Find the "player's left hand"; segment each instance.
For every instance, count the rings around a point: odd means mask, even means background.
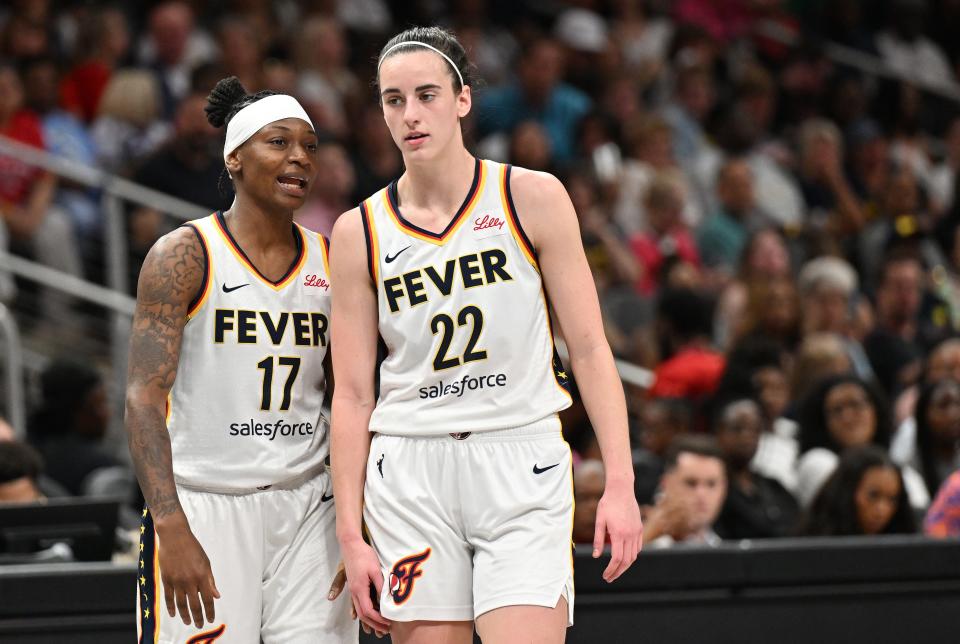
[[[593,546],[593,557],[598,558],[602,552],[606,535],[609,534],[611,546],[611,561],[603,573],[602,578],[609,583],[618,578],[636,559],[642,547],[643,527],[638,506],[632,485],[608,482],[598,505]]]
[[[342,592],[346,584],[347,579],[345,566],[342,560],[338,564],[337,571],[333,580],[328,593],[328,600],[332,601],[336,600]],[[366,634],[375,634],[377,638],[382,638],[386,633],[375,629],[371,629],[367,624],[361,621],[361,626]],[[351,619],[356,620],[358,615],[351,601]]]

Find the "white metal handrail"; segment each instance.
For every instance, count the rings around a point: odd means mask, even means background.
[[[94,303],[126,317],[132,317],[135,309],[135,299],[128,294],[115,291],[64,272],[0,250],[0,267],[14,274],[47,287],[62,291],[74,297]]]
[[[54,174],[95,189],[99,189],[129,202],[161,211],[184,221],[201,217],[210,214],[210,210],[200,206],[138,184],[130,180],[58,155],[30,146],[0,135],[0,154],[13,156],[31,165],[42,168]]]

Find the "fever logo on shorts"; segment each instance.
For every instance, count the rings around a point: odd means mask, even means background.
[[[222,623],[219,627],[199,634],[190,638],[187,642],[187,644],[210,644],[214,642],[222,636],[226,629],[226,625]]]
[[[423,574],[421,567],[422,563],[428,559],[432,549],[428,548],[422,552],[399,560],[394,566],[389,578],[390,584],[390,592],[396,605],[403,604],[411,596],[415,580]]]

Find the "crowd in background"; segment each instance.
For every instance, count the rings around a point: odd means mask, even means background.
[[[557,174],[563,181],[577,210],[613,353],[653,372],[649,387],[627,386],[638,499],[646,510],[648,542],[661,545],[784,536],[928,532],[941,537],[960,533],[960,289],[960,198],[955,198],[960,160],[960,3],[949,0],[627,0],[531,1],[239,0],[124,3],[14,0],[0,10],[0,134],[214,210],[229,207],[232,197],[221,159],[222,139],[203,117],[204,99],[219,78],[235,74],[250,92],[266,89],[292,94],[304,105],[320,132],[319,178],[297,221],[328,236],[335,218],[403,173],[402,160],[385,127],[372,83],[378,50],[394,32],[410,24],[440,24],[456,32],[483,80],[464,128],[476,155]],[[0,246],[72,274],[101,282],[104,227],[98,194],[34,168],[14,156],[0,154]],[[69,495],[116,487],[120,478],[88,478],[123,466],[101,444],[105,424],[91,372],[56,362],[42,380],[44,396],[74,402],[68,418],[40,406],[25,429],[34,448],[0,443],[0,500],[11,481],[40,480]],[[592,520],[603,486],[603,469],[589,420],[577,398],[563,417],[565,432],[575,452],[576,541],[592,542]],[[146,249],[175,223],[149,207],[126,213],[132,284]],[[48,318],[65,319],[77,304],[50,291],[36,303]],[[876,64],[879,73],[838,63],[836,46]],[[0,302],[33,296],[0,273]]]

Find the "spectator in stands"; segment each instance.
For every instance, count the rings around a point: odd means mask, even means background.
[[[508,157],[511,164],[540,171],[549,171],[553,170],[552,161],[552,154],[549,137],[545,129],[537,121],[523,121],[515,127],[510,135]]]
[[[818,494],[804,520],[800,533],[810,536],[831,536],[897,534],[910,534],[916,531],[915,521],[901,472],[881,447],[866,445],[845,451],[835,470]]]
[[[60,88],[62,107],[78,116],[84,124],[90,125],[98,114],[100,100],[112,73],[127,57],[130,45],[130,35],[126,17],[119,7],[106,5],[98,7],[91,7],[88,14],[77,24],[76,63],[63,77]]]
[[[91,133],[99,155],[98,162],[103,169],[112,173],[124,174],[140,160],[146,157],[164,144],[170,135],[170,124],[160,119],[160,93],[155,77],[147,71],[135,69],[123,69],[113,73],[102,95],[96,120],[91,127]]]
[[[557,43],[549,39],[541,38],[532,42],[522,53],[517,66],[517,81],[498,88],[492,88],[479,97],[477,124],[479,136],[483,137],[493,133],[511,131],[517,124],[530,119],[536,120],[544,126],[549,135],[555,160],[562,163],[571,161],[574,149],[575,128],[578,122],[590,109],[591,101],[585,94],[563,82],[564,72],[563,52]]]
[[[308,202],[295,214],[295,220],[309,229],[320,233],[329,238],[334,223],[341,213],[348,211],[352,207],[350,199],[356,181],[353,167],[343,146],[334,140],[319,141],[317,152],[317,164],[323,171],[318,174]]]
[[[36,502],[43,499],[43,495],[38,485],[38,479],[42,471],[42,458],[33,448],[26,444],[14,441],[0,441],[0,503],[23,503]]]
[[[748,287],[746,311],[735,338],[738,340],[756,336],[765,337],[775,341],[784,349],[792,351],[800,341],[801,310],[796,286],[791,276],[770,277],[766,280],[754,280]]]
[[[876,37],[877,48],[885,63],[901,77],[929,86],[941,88],[956,88],[956,80],[946,56],[938,45],[923,34],[927,3],[923,0],[893,0],[889,5],[888,27]]]
[[[592,544],[595,532],[595,522],[598,503],[602,497],[605,483],[605,475],[602,461],[592,459],[583,461],[575,466],[573,475],[574,495],[574,511],[572,539],[575,544]]]
[[[692,409],[690,404],[682,399],[661,398],[644,400],[639,411],[638,446],[633,451],[633,463],[635,479],[635,490],[638,501],[641,505],[653,504],[654,494],[663,474],[664,458],[669,447],[676,438],[689,432],[692,427]]]
[[[802,404],[799,411],[801,455],[797,464],[797,497],[802,506],[808,506],[836,467],[841,452],[846,449],[872,444],[886,450],[889,444],[891,429],[891,419],[886,403],[877,389],[853,375],[842,375],[829,378],[818,385]],[[906,489],[915,508],[925,509],[929,502],[929,496],[921,478],[915,470],[906,467],[903,475],[906,480]]]
[[[931,168],[928,187],[930,192],[931,209],[934,214],[938,216],[951,211],[955,203],[955,189],[957,180],[960,175],[960,118],[954,118],[951,122],[945,137],[946,153],[942,161]]]
[[[891,442],[890,453],[894,461],[901,465],[908,464],[918,469],[922,467],[916,450],[917,444],[916,412],[920,386],[916,385],[903,392],[897,401],[898,412],[896,417],[902,420],[897,427]],[[944,340],[934,347],[927,357],[922,382],[927,384],[946,379],[951,379],[960,383],[960,338],[954,338]]]
[[[748,304],[750,286],[757,281],[762,281],[787,277],[791,275],[790,255],[783,234],[776,228],[769,226],[763,226],[753,230],[749,235],[740,254],[736,276],[724,287],[718,302],[715,323],[715,337],[718,346],[725,349],[733,344],[739,331],[743,326]]]
[[[74,276],[81,274],[81,262],[74,232],[67,215],[53,205],[58,180],[53,175],[12,155],[0,154],[0,229],[5,229],[0,238],[9,237],[10,248],[16,253],[33,257],[37,261]],[[41,149],[45,147],[41,122],[36,113],[24,107],[24,91],[17,71],[11,64],[0,61],[0,135],[22,144]],[[43,311],[48,323],[71,326],[70,311],[72,301],[55,291],[47,290],[42,297]],[[6,289],[0,284],[0,291],[9,290],[9,283]]]
[[[742,156],[749,163],[753,178],[753,192],[757,209],[779,225],[788,228],[800,227],[806,222],[802,193],[791,173],[786,169],[791,161],[791,151],[773,129],[777,105],[777,87],[769,71],[759,64],[747,65],[736,81],[734,101],[718,134],[721,145],[728,153]]]
[[[611,37],[619,49],[626,68],[631,75],[637,75],[647,85],[663,74],[667,62],[667,55],[674,29],[671,21],[656,15],[641,0],[623,0],[612,3],[615,14],[611,21]]]
[[[790,378],[787,354],[779,344],[760,335],[742,339],[729,353],[724,373],[718,388],[717,398],[724,400],[735,398],[756,398],[760,404],[764,419],[756,450],[750,465],[752,471],[778,481],[789,491],[796,488],[795,464],[799,451],[797,436],[798,428],[795,421],[786,417],[791,399],[789,386]]]
[[[726,275],[732,275],[745,244],[751,227],[760,223],[760,218],[755,208],[754,183],[753,172],[748,162],[741,158],[734,158],[725,162],[719,170],[716,181],[716,191],[720,206],[718,210],[705,220],[696,233],[699,252],[705,266]]]
[[[645,207],[645,197],[654,178],[669,173],[677,184],[682,201],[682,223],[691,228],[698,226],[703,218],[703,207],[696,199],[696,190],[673,156],[672,128],[661,116],[639,115],[622,125],[625,157],[618,177],[616,200],[614,206],[614,216],[619,225],[629,234],[643,231],[648,223]]]
[[[265,34],[257,32],[254,23],[245,15],[228,15],[220,20],[216,30],[217,41],[220,52],[220,60],[226,75],[236,76],[244,86],[255,92],[264,89],[263,68],[262,62],[267,44]]]
[[[798,276],[801,309],[803,313],[803,335],[829,333],[841,340],[851,365],[858,375],[866,379],[872,378],[873,372],[864,349],[854,336],[855,313],[858,305],[858,277],[852,266],[840,258],[825,256],[811,260],[804,265]]]
[[[351,200],[354,203],[358,203],[400,176],[403,172],[402,157],[390,135],[378,105],[371,102],[361,107],[352,128],[357,143],[350,149],[351,159],[355,170],[356,184]]]
[[[28,427],[30,440],[39,450],[45,459],[49,476],[62,485],[73,495],[87,494],[92,474],[104,468],[123,467],[104,442],[109,418],[106,391],[100,374],[90,367],[75,362],[55,361],[47,367],[41,375],[42,403],[32,416]]]
[[[852,372],[852,364],[841,337],[831,333],[815,333],[806,337],[797,350],[790,383],[790,395],[791,405],[788,411],[792,418],[796,416],[796,406],[807,398],[811,391],[822,381],[830,377]]]
[[[362,84],[347,66],[350,54],[349,43],[341,25],[332,17],[312,15],[302,23],[298,37],[294,41],[294,54],[298,75],[297,91],[312,116],[317,115],[314,120],[317,127],[340,136],[347,135],[348,114],[351,109],[360,107],[360,96]]]
[[[916,437],[918,461],[930,496],[936,495],[941,485],[952,472],[960,468],[960,382],[949,378],[930,382],[922,387],[916,405]]]
[[[699,257],[696,245],[689,230],[684,224],[682,218],[684,201],[683,188],[672,173],[662,172],[654,177],[648,187],[644,199],[645,227],[630,238],[630,245],[637,258],[641,270],[637,288],[641,294],[651,295],[661,286],[661,271],[666,258],[675,255],[695,267],[699,267]]]
[[[864,346],[881,383],[888,387],[889,395],[897,395],[902,388],[913,384],[918,373],[914,365],[916,359],[949,333],[944,320],[931,315],[930,298],[925,298],[925,273],[922,262],[915,253],[894,251],[885,258],[881,267],[876,295],[876,327],[864,341]],[[898,349],[904,356],[903,360],[896,361],[893,349]]]
[[[799,182],[810,215],[821,219],[837,232],[857,232],[864,226],[865,217],[859,199],[849,184],[845,175],[843,146],[839,129],[831,122],[821,118],[814,118],[804,122],[800,129]]]
[[[708,69],[698,64],[686,64],[679,69],[676,76],[673,100],[663,110],[663,116],[673,130],[674,157],[686,171],[694,172],[705,161],[707,156],[717,154],[715,147],[708,139],[706,131],[706,121],[714,107],[716,91],[713,77]]]
[[[229,181],[223,181],[222,144],[219,132],[207,122],[203,109],[206,103],[205,94],[191,93],[179,104],[175,117],[173,135],[163,146],[142,160],[133,175],[134,181],[148,187],[211,210],[226,209],[233,200],[232,189]],[[158,235],[149,240],[150,245],[157,239]]]
[[[956,471],[950,475],[940,488],[924,519],[924,531],[928,536],[940,538],[955,538],[960,537],[960,471]]]
[[[20,68],[25,91],[26,105],[41,118],[44,142],[49,152],[88,167],[95,165],[97,155],[93,140],[83,123],[73,114],[59,107],[60,72],[54,57],[42,56],[22,61]],[[87,258],[94,252],[94,243],[99,239],[102,227],[102,217],[95,193],[81,185],[74,185],[61,181],[55,197],[55,203],[69,215],[77,235],[84,244]]]
[[[168,0],[153,7],[149,16],[147,37],[141,41],[138,56],[141,63],[151,70],[157,82],[158,116],[166,120],[172,119],[178,102],[190,92],[190,72],[197,65],[211,61],[216,57],[216,45],[210,36],[196,27],[193,9],[188,3],[181,0]]]
[[[712,528],[722,508],[727,490],[727,480],[723,456],[713,437],[692,435],[679,437],[667,452],[659,497],[646,518],[643,538],[644,544],[654,547],[663,547],[676,545],[697,546],[714,546],[719,544],[720,538]]]
[[[713,349],[711,342],[712,328],[712,307],[706,297],[689,289],[665,289],[661,294],[658,309],[659,334],[666,352],[654,374],[654,383],[650,391],[650,397],[686,398],[698,403],[714,392],[724,369],[725,360],[722,354]]]
[[[715,401],[711,427],[726,461],[728,481],[727,496],[714,528],[718,535],[725,539],[785,537],[794,530],[798,514],[798,506],[790,492],[774,479],[756,473],[751,467],[767,422],[759,402],[749,397],[732,396]]]

